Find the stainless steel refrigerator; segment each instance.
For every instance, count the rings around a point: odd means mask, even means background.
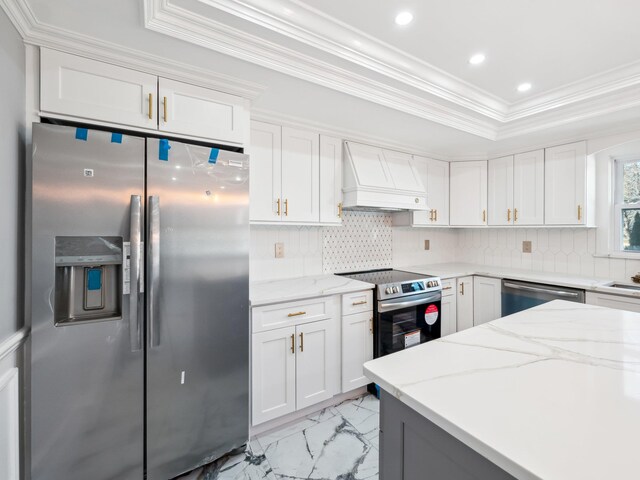
[[[249,234],[249,161],[246,155],[176,141],[54,125],[33,124],[31,230],[31,313],[30,366],[27,403],[32,480],[140,479],[166,480],[214,459],[248,442],[249,337],[248,288]]]

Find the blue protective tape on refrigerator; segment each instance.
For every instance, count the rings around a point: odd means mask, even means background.
[[[215,148],[212,148],[210,152],[209,160],[209,164],[210,163],[216,164],[217,160],[219,153],[219,149]]]
[[[78,140],[87,141],[88,135],[88,129],[84,128],[76,128],[76,132],[75,137]]]
[[[171,147],[168,140],[166,139],[160,139],[159,144],[159,160],[166,161],[168,161],[169,151]]]
[[[111,143],[116,143],[121,144],[122,142],[122,135],[121,133],[117,133],[113,132],[111,136]]]

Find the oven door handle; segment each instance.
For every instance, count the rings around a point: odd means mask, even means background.
[[[386,312],[405,308],[422,304],[426,304],[441,300],[441,295],[429,295],[431,296],[422,297],[418,299],[406,301],[398,302],[390,302],[386,303],[380,302],[378,305],[378,312],[382,313]]]

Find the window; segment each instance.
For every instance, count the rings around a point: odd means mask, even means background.
[[[631,253],[636,252],[640,254],[640,155],[632,158],[615,160],[615,185],[614,226],[616,245],[616,250]]]

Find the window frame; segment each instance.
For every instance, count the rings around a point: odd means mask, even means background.
[[[635,256],[640,256],[640,250],[624,250],[624,240],[622,218],[622,214],[623,210],[632,209],[640,209],[640,202],[629,204],[623,202],[624,188],[624,165],[630,163],[640,163],[640,155],[635,154],[631,155],[618,156],[613,159],[614,167],[613,204],[613,214],[612,225],[614,236],[614,253]]]

